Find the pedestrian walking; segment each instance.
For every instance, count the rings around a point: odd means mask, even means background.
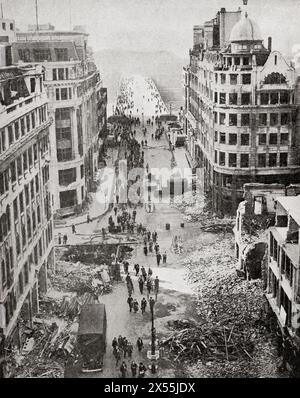
[[[116,348],[116,356],[115,354],[116,362],[116,367],[117,367],[121,359],[121,352],[120,348]]]
[[[157,296],[159,291],[159,280],[157,275],[154,281],[154,288],[155,296],[155,300],[157,300]]]
[[[147,304],[147,302],[145,298],[143,296],[143,299],[141,301],[141,308],[142,314],[144,314],[146,310]]]
[[[167,255],[166,250],[163,254],[163,264],[166,264],[167,260]]]
[[[120,368],[121,376],[122,378],[126,378],[127,370],[127,366],[124,360]]]
[[[147,275],[146,271],[143,265],[141,268],[141,272],[144,279],[144,283],[145,281],[146,283]]]
[[[67,243],[68,237],[66,233],[63,237],[63,244],[66,245]]]
[[[137,221],[136,220],[136,214],[137,214],[136,210],[133,210],[133,222]]]
[[[140,267],[139,268],[139,264],[135,264],[134,267],[134,268],[136,272],[136,276],[138,276]]]
[[[72,234],[76,234],[76,229],[74,223],[72,226]]]
[[[153,272],[151,268],[149,266],[148,271],[148,276],[152,276]]]
[[[91,215],[87,214],[87,223],[90,223],[91,221],[90,216]]]
[[[148,253],[148,249],[146,245],[144,247],[144,253],[146,257]]]
[[[123,265],[124,273],[127,274],[128,272],[129,267],[129,263],[127,261],[123,261]]]
[[[134,313],[137,313],[139,309],[139,305],[137,300],[136,299],[133,301],[133,305]]]
[[[116,205],[114,208],[115,217],[116,215],[117,217],[117,213],[118,209]]]
[[[116,195],[116,203],[119,204],[119,195]]]
[[[155,243],[155,249],[156,255],[159,251],[159,244],[157,243]]]
[[[146,284],[147,290],[147,296],[149,297],[150,294],[152,289],[152,284],[151,279],[148,279]]]
[[[116,337],[115,336],[112,342],[112,346],[114,350],[115,349],[118,347],[118,342]]]
[[[151,297],[150,297],[149,301],[150,311],[152,312],[154,309],[155,300]]]
[[[138,351],[141,352],[144,346],[143,341],[141,337],[140,336],[137,340],[137,343]]]
[[[133,306],[133,299],[130,295],[127,300],[127,302],[129,306],[129,311],[132,312]]]
[[[130,360],[132,357],[133,350],[133,346],[131,342],[130,341],[127,345],[127,349],[128,357]]]
[[[118,346],[121,350],[123,347],[123,337],[120,335],[119,334],[118,341]]]
[[[132,361],[131,365],[131,369],[132,377],[136,377],[137,371],[137,366],[136,362]]]
[[[156,256],[157,262],[157,266],[159,267],[161,259],[162,256],[161,256],[160,252],[157,252]]]
[[[58,243],[60,246],[62,242],[62,238],[60,233],[59,232],[58,239]]]
[[[141,362],[139,365],[139,373],[138,377],[140,378],[144,378],[146,370],[146,369],[145,365]]]
[[[141,294],[143,294],[144,280],[142,275],[141,274],[138,280],[139,288]]]

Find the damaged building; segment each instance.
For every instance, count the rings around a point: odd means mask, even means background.
[[[49,161],[50,161],[49,129],[52,121],[49,117],[47,96],[43,84],[42,66],[29,65],[21,67],[11,66],[11,57],[2,57],[1,60],[0,75],[0,231],[0,328],[3,344],[3,338],[10,338],[17,346],[19,337],[19,322],[20,316],[31,324],[33,315],[39,308],[39,295],[47,291],[47,270],[54,267],[53,232],[53,218],[51,206]]]

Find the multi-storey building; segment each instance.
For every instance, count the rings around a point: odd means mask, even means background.
[[[222,9],[213,20],[194,28],[194,45],[190,53],[190,64],[184,69],[185,77],[185,132],[187,136],[187,147],[200,172],[200,181],[205,192],[211,194],[213,209],[219,213],[235,214],[238,203],[242,200],[244,183],[280,183],[286,185],[300,180],[299,139],[296,105],[299,100],[298,89],[299,83],[295,80],[295,69],[288,64],[279,52],[271,50],[271,38],[268,39],[268,47],[264,46],[262,36],[256,23],[240,10],[232,13]]]
[[[49,174],[50,147],[49,142],[49,130],[51,123],[48,112],[47,96],[43,84],[42,67],[31,65],[22,67],[8,66],[0,66],[0,268],[0,335],[7,337],[13,337],[18,335],[17,321],[21,313],[26,320],[32,321],[32,315],[38,310],[39,300],[39,293],[45,293],[47,289],[47,269],[54,266],[53,235],[53,218],[51,208],[51,202]]]
[[[277,198],[276,211],[276,222],[275,226],[270,228],[269,232],[268,253],[268,279],[266,296],[274,313],[277,317],[279,323],[283,330],[287,331],[290,336],[299,344],[300,342],[300,277],[299,273],[300,257],[300,243],[299,239],[300,223],[300,196],[294,197],[281,197]]]
[[[106,117],[107,91],[102,86],[100,74],[95,65],[91,51],[87,46],[88,35],[83,29],[66,32],[55,31],[52,26],[50,30],[45,30],[22,32],[17,32],[17,42],[12,44],[13,62],[26,63],[41,63],[43,67],[44,84],[46,88],[49,102],[49,113],[55,122],[50,128],[51,162],[51,175],[53,207],[57,217],[62,217],[81,211],[87,198],[87,193],[94,188],[94,176],[98,166],[99,151],[106,131]]]

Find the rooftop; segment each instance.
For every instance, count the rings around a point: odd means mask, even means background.
[[[251,19],[249,18],[247,13],[245,13],[243,17],[236,23],[232,29],[230,36],[230,42],[253,41],[262,41],[262,38],[260,30],[256,23]]]

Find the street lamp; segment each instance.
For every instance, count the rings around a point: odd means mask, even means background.
[[[152,368],[152,373],[156,372],[157,367],[154,361],[158,360],[159,358],[159,352],[156,348],[156,332],[154,324],[154,307],[155,301],[151,296],[150,298],[150,302],[151,322],[151,350],[147,352],[147,355],[148,359],[152,361],[151,370]]]

